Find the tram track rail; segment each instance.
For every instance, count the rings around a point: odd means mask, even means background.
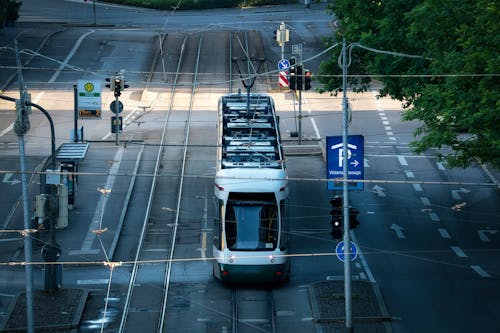
[[[170,101],[162,130],[162,134],[156,159],[152,184],[149,193],[148,203],[131,274],[120,324],[119,332],[133,331],[140,328],[149,332],[163,332],[165,328],[165,321],[172,266],[179,222],[179,216],[182,199],[183,181],[188,153],[191,119],[195,92],[197,85],[197,77],[203,34],[199,37],[194,69],[194,74],[191,79],[190,101],[185,123],[183,141],[180,164],[171,167],[179,172],[179,182],[176,188],[176,196],[173,208],[167,208],[175,213],[171,224],[166,220],[154,218],[151,214],[154,200],[159,200],[157,184],[163,168],[169,162],[165,156],[167,137],[167,131],[174,108],[174,97],[179,86],[178,80],[182,73],[181,69],[186,60],[185,52],[188,41],[185,36],[180,47],[176,71],[173,78],[170,93]],[[145,327],[146,322],[151,326],[154,321],[157,327]],[[157,284],[161,279],[161,285],[150,283],[153,278]],[[163,65],[163,76],[166,77],[165,69]]]
[[[239,289],[233,288],[231,292],[231,333],[242,333],[251,332],[255,333],[260,332],[273,333],[277,333],[276,316],[276,312],[274,300],[274,294],[272,289],[263,290],[257,289]]]

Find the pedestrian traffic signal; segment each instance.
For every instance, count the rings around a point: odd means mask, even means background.
[[[329,200],[332,208],[330,212],[332,229],[331,234],[333,239],[339,239],[343,237],[343,225],[342,202],[342,196],[336,196]]]
[[[296,65],[296,90],[303,90],[303,69],[302,65],[298,65],[297,67]]]
[[[311,88],[311,71],[307,70],[304,70],[304,90],[310,90]]]
[[[332,215],[332,220],[330,223],[332,226],[332,230],[331,232],[332,238],[336,239],[340,239],[343,237],[342,226],[343,222],[341,216],[339,217],[341,218],[334,218]]]
[[[115,91],[115,78],[113,77],[110,78],[105,78],[105,81],[109,83],[105,84],[105,85],[108,89],[109,87],[111,91]]]
[[[113,81],[115,82],[113,83],[114,89],[114,96],[117,97],[121,95],[121,93],[122,79],[118,77],[115,77]]]
[[[357,218],[359,212],[356,208],[352,207],[349,207],[349,225],[350,229],[352,229],[356,228],[359,223],[360,223]]]
[[[289,81],[289,86],[290,90],[296,90],[296,68],[295,66],[291,66],[290,68]]]

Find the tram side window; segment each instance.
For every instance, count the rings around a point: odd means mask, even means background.
[[[222,228],[222,224],[221,220],[222,214],[222,208],[223,202],[219,199],[218,212],[219,212],[217,217],[215,218],[214,223],[214,238],[213,236],[214,246],[219,250],[221,250]]]
[[[265,205],[261,211],[260,236],[260,240],[264,243],[264,247],[269,249],[273,249],[277,247],[278,232],[277,219],[277,210],[275,206]]]
[[[236,241],[237,229],[236,218],[235,213],[233,209],[228,209],[226,213],[225,224],[225,232],[227,247],[231,249],[232,248],[234,247]]]
[[[280,203],[281,224],[281,228],[280,229],[281,233],[280,248],[281,250],[285,250],[288,246],[289,238],[289,227],[288,223],[286,207],[285,200],[282,200]]]

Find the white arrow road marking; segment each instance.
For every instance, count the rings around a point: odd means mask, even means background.
[[[13,173],[6,173],[3,180],[3,183],[7,183],[11,185],[16,185],[14,184],[20,183],[20,181],[16,179],[10,180],[10,179],[13,175]]]
[[[405,239],[406,238],[403,232],[404,228],[396,224],[392,224],[390,228],[391,229],[395,231],[397,237],[401,239]]]
[[[382,187],[378,185],[375,185],[372,189],[377,193],[379,197],[386,197],[386,194],[384,192],[385,189]]]
[[[464,188],[462,188],[458,190],[453,190],[451,191],[453,199],[458,201],[462,201],[462,197],[461,199],[460,193],[464,193],[465,194],[470,192],[470,191]]]
[[[488,234],[493,235],[497,233],[499,231],[497,230],[478,230],[479,238],[484,242],[491,242],[490,238],[485,234]]]

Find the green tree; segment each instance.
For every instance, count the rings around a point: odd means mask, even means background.
[[[9,22],[13,22],[17,20],[19,16],[18,12],[22,2],[19,0],[0,0],[0,28],[3,28],[6,23]]]
[[[337,18],[340,27],[332,41],[339,41],[344,36],[348,42],[357,42],[369,48],[423,56],[419,59],[398,57],[387,54],[373,52],[357,47],[353,48],[348,81],[355,91],[366,91],[371,81],[367,74],[383,83],[382,96],[388,95],[404,102],[403,120],[421,120],[415,134],[415,140],[412,144],[418,154],[430,148],[439,148],[442,156],[452,166],[465,167],[476,161],[490,163],[500,169],[500,132],[499,81],[500,57],[499,52],[500,38],[498,33],[500,18],[499,2],[494,0],[386,0],[359,1],[337,0],[329,5],[330,12]],[[338,53],[321,65],[320,72],[324,91],[340,92],[341,86],[340,69],[337,64]]]

